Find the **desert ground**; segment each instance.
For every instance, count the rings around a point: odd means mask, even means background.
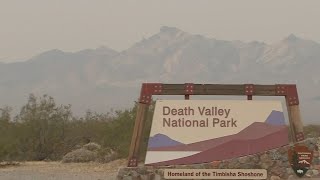
[[[4,166],[0,167],[0,180],[112,180],[116,179],[117,172],[120,167],[124,167],[126,164],[126,160],[116,160],[107,164],[93,163],[72,163],[50,162],[40,162],[36,161],[30,162],[23,162],[18,165],[10,166]]]

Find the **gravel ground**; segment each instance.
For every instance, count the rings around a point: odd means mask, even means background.
[[[126,160],[117,160],[106,164],[92,163],[72,163],[50,162],[26,162],[16,166],[9,166],[0,168],[0,180],[114,180],[116,177],[118,169],[126,165]]]

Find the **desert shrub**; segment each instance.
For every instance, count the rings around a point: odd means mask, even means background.
[[[103,148],[98,151],[98,156],[97,161],[101,163],[107,163],[111,161],[116,160],[118,157],[118,153],[110,148]]]
[[[16,160],[20,161],[27,160],[63,160],[64,162],[75,161],[86,161],[93,160],[95,155],[93,151],[98,153],[99,161],[103,162],[107,162],[117,158],[125,158],[128,156],[137,108],[137,102],[132,108],[124,110],[111,111],[101,114],[88,110],[83,117],[72,116],[71,105],[57,105],[53,98],[47,95],[37,97],[31,94],[28,99],[27,103],[22,107],[20,112],[14,116],[11,115],[11,108],[7,107],[0,108],[0,160]],[[143,159],[148,139],[149,131],[144,131],[141,146],[141,156]],[[148,113],[148,117],[145,123],[145,128],[150,130],[151,121],[153,110],[152,105]]]
[[[95,161],[97,157],[97,152],[91,151],[84,148],[80,148],[82,149],[77,149],[68,153],[62,158],[62,162],[65,163],[77,162],[75,163],[83,162],[88,162]]]
[[[306,136],[306,137],[310,138],[308,137],[319,137],[320,135],[320,125],[308,125],[304,127],[304,132]]]
[[[98,144],[93,142],[91,142],[89,143],[84,145],[83,148],[91,151],[97,151],[101,149],[101,145]]]

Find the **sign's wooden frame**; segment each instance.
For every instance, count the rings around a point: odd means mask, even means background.
[[[286,84],[266,85],[244,84],[228,84],[194,84],[190,83],[182,84],[173,84],[151,83],[143,83],[142,86],[140,96],[131,143],[129,152],[128,163],[128,167],[136,167],[138,164],[138,158],[139,150],[145,117],[147,111],[150,104],[152,100],[152,95],[184,95],[186,100],[191,95],[246,95],[248,100],[252,100],[252,95],[259,96],[284,96],[285,98],[288,112],[289,122],[293,142],[298,142],[304,140],[303,126],[300,114],[298,92],[295,84]]]

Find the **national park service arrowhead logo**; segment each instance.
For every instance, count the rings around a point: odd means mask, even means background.
[[[300,177],[304,176],[309,169],[312,162],[313,155],[313,151],[309,150],[308,147],[301,145],[295,145],[295,146],[290,148],[288,152],[288,159],[292,168],[298,177]]]

